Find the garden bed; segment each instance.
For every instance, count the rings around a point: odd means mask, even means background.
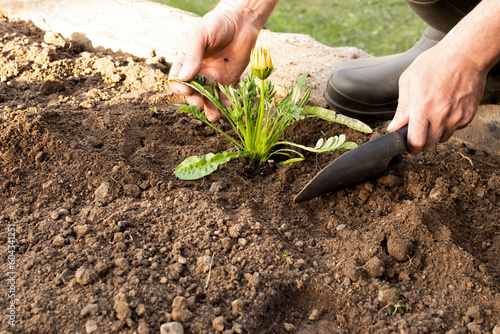
[[[232,149],[232,144],[196,119],[176,110],[182,98],[172,93],[166,83],[168,67],[160,58],[138,59],[130,55],[82,52],[78,45],[63,42],[56,34],[46,34],[29,23],[0,19],[1,40],[0,71],[0,198],[1,245],[8,246],[7,226],[15,226],[15,298],[15,326],[8,326],[10,298],[7,293],[1,293],[2,329],[14,333],[81,333],[85,332],[158,333],[163,322],[180,321],[186,333],[210,333],[223,330],[227,333],[445,333],[490,333],[500,322],[500,184],[499,157],[452,142],[441,144],[436,152],[407,157],[404,167],[374,180],[302,204],[293,204],[293,197],[314,175],[338,155],[306,155],[306,161],[278,167],[274,163],[256,164],[244,160],[232,161],[198,182],[176,180],[172,170],[186,157]],[[319,137],[346,133],[347,139],[361,143],[384,133],[385,124],[373,124],[375,131],[369,136],[317,119],[307,119],[290,127],[285,139],[311,147]],[[5,287],[10,270],[6,252],[0,270]],[[399,299],[412,308],[394,311]]]

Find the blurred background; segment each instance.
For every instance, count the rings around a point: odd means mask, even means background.
[[[387,55],[406,51],[416,42],[423,32],[426,26],[408,6],[404,0],[281,0],[264,28],[277,32],[301,33],[310,35],[321,43],[334,47],[343,46],[355,46],[375,56]],[[216,0],[153,0],[161,3],[188,11],[202,16],[213,8],[220,1]]]

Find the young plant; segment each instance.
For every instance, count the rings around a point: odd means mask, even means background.
[[[290,89],[281,101],[275,102],[276,91],[273,84],[267,79],[274,70],[272,60],[267,50],[261,48],[252,50],[251,59],[251,70],[246,79],[240,80],[238,88],[232,85],[226,86],[219,84],[215,87],[211,80],[207,81],[204,76],[197,76],[194,81],[184,82],[174,79],[185,84],[194,89],[207,98],[220,110],[236,132],[237,137],[233,137],[220,129],[214,124],[208,121],[204,112],[199,110],[196,105],[184,105],[180,107],[179,111],[190,113],[232,142],[236,148],[235,152],[210,153],[206,155],[189,157],[185,160],[175,169],[174,173],[179,179],[190,180],[201,178],[215,171],[218,166],[233,159],[246,157],[259,162],[264,162],[274,155],[282,155],[288,158],[280,163],[281,165],[304,160],[304,155],[292,147],[316,153],[332,152],[336,150],[348,150],[358,146],[353,142],[345,142],[345,135],[335,136],[325,140],[321,138],[313,148],[286,141],[282,137],[287,127],[300,120],[309,117],[318,117],[325,120],[342,124],[362,132],[371,133],[371,128],[358,120],[341,115],[337,115],[334,111],[318,107],[304,107],[311,93],[310,86],[301,98],[302,89],[306,86],[307,72]],[[229,99],[230,106],[226,106],[222,101],[222,93]]]
[[[403,312],[409,312],[413,309],[412,308],[408,303],[405,303],[401,300],[399,300],[394,306],[394,310],[391,315],[391,316],[395,316],[399,310],[403,310]]]

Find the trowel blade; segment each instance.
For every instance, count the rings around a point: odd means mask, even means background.
[[[389,133],[363,144],[345,153],[331,163],[314,177],[302,190],[294,199],[295,203],[303,202],[327,193],[339,190],[344,188],[380,175],[394,164],[398,157],[405,153],[407,149],[406,143],[407,133],[407,126],[396,131]]]

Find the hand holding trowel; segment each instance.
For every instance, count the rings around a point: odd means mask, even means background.
[[[394,132],[389,133],[363,144],[352,150],[345,153],[331,163],[314,177],[302,190],[294,199],[295,203],[303,202],[327,193],[339,190],[344,188],[380,175],[401,162],[401,157],[407,150],[407,137],[408,125]]]

